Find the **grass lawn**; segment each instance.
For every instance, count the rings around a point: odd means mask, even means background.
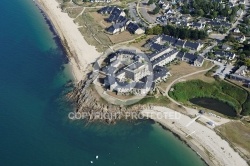
[[[167,97],[163,96],[158,96],[160,97],[146,97],[138,102],[140,104],[154,104],[160,106],[167,106],[167,103],[168,105],[170,101]]]
[[[241,122],[239,121],[233,121],[235,122],[230,122],[220,126],[217,129],[220,135],[231,142],[235,148],[239,150],[249,159],[250,157],[250,124]]]
[[[132,40],[138,37],[139,35],[130,34],[129,32],[125,30],[125,31],[122,32],[114,35],[108,35],[110,40],[113,41],[111,42],[115,44],[119,43]]]
[[[65,10],[71,18],[75,19],[83,10],[83,7],[78,7],[76,8],[68,8]]]
[[[166,82],[162,82],[160,85],[160,86],[162,89],[166,89],[169,84],[176,79],[182,76],[195,72],[209,68],[213,65],[210,61],[205,61],[202,67],[196,67],[192,66],[189,64],[185,62],[181,62],[178,64],[173,64],[173,63],[169,66],[168,67],[172,76],[169,77]],[[187,77],[184,80],[184,81],[194,78],[198,76],[205,75],[203,74],[192,75],[193,76]],[[212,82],[215,80],[211,77],[206,77],[204,76],[204,80],[206,78],[206,81]],[[199,78],[201,78],[200,76]]]

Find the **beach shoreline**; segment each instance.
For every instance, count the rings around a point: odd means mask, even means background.
[[[161,125],[164,129],[169,131],[173,133],[176,137],[182,141],[200,156],[202,160],[204,160],[207,165],[222,165],[220,166],[227,165],[234,166],[242,165],[240,166],[248,165],[246,161],[240,156],[240,154],[233,149],[228,142],[221,138],[215,131],[208,127],[198,122],[194,121],[189,117],[183,114],[182,113],[180,119],[174,119],[165,115],[171,115],[171,113],[177,113],[177,112],[168,108],[164,107],[155,106],[149,110],[142,110],[142,115],[147,118],[154,120],[157,123]]]
[[[90,46],[84,39],[82,35],[78,29],[77,26],[69,16],[65,13],[61,12],[61,9],[58,7],[59,3],[54,0],[36,0],[38,7],[42,10],[53,27],[54,31],[58,35],[63,46],[67,54],[69,61],[72,73],[74,76],[76,84],[82,80],[83,80],[89,70],[90,65],[101,55],[97,52],[94,46]],[[185,132],[181,131],[181,129],[177,127],[174,128],[173,125],[165,120],[158,119],[156,118],[152,118],[155,122],[160,124],[165,129],[170,131],[186,144],[193,150],[209,165],[222,165],[223,160],[221,157],[214,155],[214,161],[212,162],[208,155],[202,146],[202,142],[197,139],[197,143],[192,142],[185,137]],[[236,158],[240,160],[243,165],[245,164],[244,160],[236,155],[238,154],[234,154],[235,158],[231,160],[228,158],[230,164],[236,165],[235,160]],[[229,146],[225,145],[227,150],[229,150],[231,154],[233,149]],[[88,53],[88,56],[84,56],[85,53]],[[203,125],[207,129],[201,128],[205,130],[209,129]],[[213,131],[218,137],[218,135]],[[217,162],[216,164],[213,162]]]
[[[58,36],[66,52],[69,62],[72,73],[74,77],[74,81],[77,83],[84,79],[90,68],[92,63],[101,55],[94,46],[90,46],[84,39],[84,38],[78,29],[77,25],[73,21],[73,19],[69,17],[67,13],[63,13],[59,7],[59,3],[55,0],[37,0],[33,2],[35,2],[38,7],[45,15],[46,19],[50,22],[53,29]]]

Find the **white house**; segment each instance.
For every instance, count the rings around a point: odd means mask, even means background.
[[[193,65],[197,67],[202,67],[202,66],[204,62],[204,58],[201,56],[197,56],[197,59],[195,60]]]
[[[236,28],[232,31],[235,33],[240,33],[240,32],[239,28]]]
[[[238,39],[240,43],[243,43],[246,39],[247,38],[243,35],[238,38]]]

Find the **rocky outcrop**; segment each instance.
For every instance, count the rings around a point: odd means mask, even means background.
[[[124,106],[114,105],[102,99],[96,91],[92,83],[95,78],[94,74],[90,74],[87,78],[76,85],[72,92],[70,92],[67,96],[68,100],[72,103],[79,118],[86,119],[90,121],[100,120],[109,123],[115,123],[117,120],[122,119],[135,119],[144,118],[140,115],[140,111],[151,107],[150,105],[142,105],[138,104],[131,106]]]

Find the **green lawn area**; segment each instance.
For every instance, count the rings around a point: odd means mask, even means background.
[[[174,90],[170,92],[169,91],[170,98],[171,97],[176,100],[185,104],[187,104],[188,103],[190,99],[200,97],[207,97],[216,99],[226,103],[232,106],[239,113],[241,113],[241,111],[249,108],[249,104],[248,103],[249,101],[248,92],[245,90],[235,86],[222,80],[216,80],[215,82],[211,83],[207,83],[200,80],[192,80],[190,81],[178,83],[173,86]],[[245,104],[247,103],[248,105]]]
[[[247,123],[245,123],[238,121],[234,122],[227,123],[216,128],[219,134],[225,139],[229,141],[234,145],[232,146],[241,147],[236,149],[238,149],[248,158],[250,158],[250,125]],[[243,148],[244,150],[240,149]]]

